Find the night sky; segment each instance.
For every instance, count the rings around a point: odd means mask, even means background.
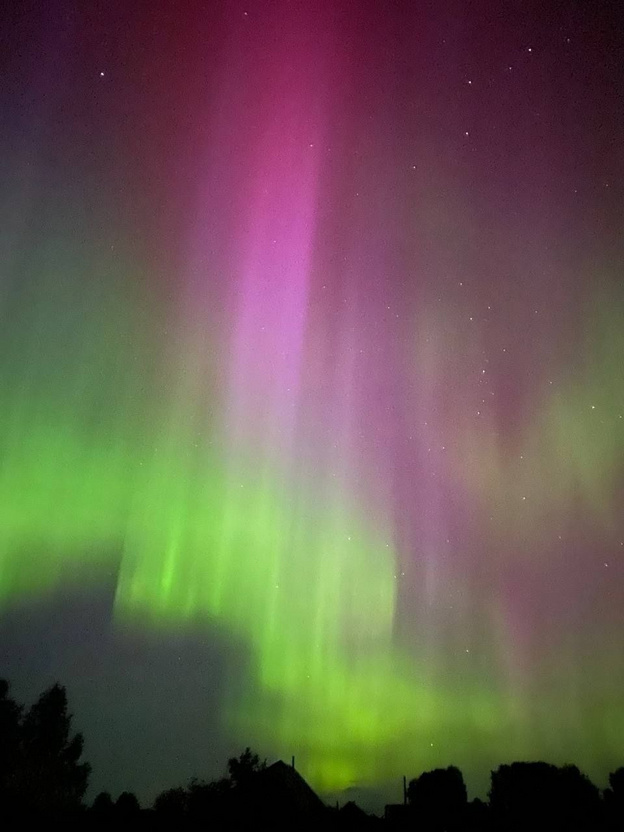
[[[56,679],[64,683],[93,768],[92,791],[134,789],[143,801],[193,776],[221,776],[227,757],[249,745],[271,760],[296,755],[299,771],[324,795],[355,787],[399,795],[400,776],[454,763],[463,769],[471,794],[485,793],[491,767],[520,758],[576,763],[601,785],[624,758],[624,42],[618,2],[469,0],[148,0],[13,0],[0,11],[0,674],[12,680],[14,696],[28,702]]]

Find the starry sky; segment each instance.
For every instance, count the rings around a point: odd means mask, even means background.
[[[624,762],[624,196],[624,35],[616,2],[453,0],[209,0],[100,2],[12,0],[0,14],[0,668],[25,702],[57,678],[65,684],[93,771],[92,789],[135,790],[143,801],[193,776],[219,776],[228,756],[250,745],[271,759],[296,755],[299,771],[323,794],[384,789],[431,767],[459,765],[473,794],[486,792],[490,768],[518,758],[576,763],[603,786],[608,772]]]

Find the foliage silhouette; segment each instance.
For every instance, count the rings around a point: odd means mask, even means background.
[[[492,828],[492,823],[490,809],[489,805],[480,799],[476,798],[469,802],[466,808],[464,816],[463,823],[460,827],[463,832],[489,832]]]
[[[455,830],[463,820],[468,805],[466,788],[461,771],[453,765],[445,769],[437,769],[425,772],[409,783],[407,793],[409,804],[420,828],[436,832],[444,830]]]
[[[233,757],[228,760],[228,772],[233,787],[244,785],[250,781],[254,774],[267,768],[267,760],[261,761],[257,753],[256,755],[248,746],[237,758]]]
[[[101,820],[110,820],[114,815],[115,809],[115,805],[109,792],[103,791],[96,796],[92,804],[91,809],[92,814]]]
[[[421,832],[515,832],[527,829],[537,832],[620,832],[624,827],[624,766],[612,772],[604,794],[573,764],[560,767],[543,762],[518,762],[500,766],[492,772],[488,804],[478,799],[468,802],[462,772],[454,766],[428,771],[410,781],[407,793],[409,805],[387,806],[385,822],[364,812],[352,803],[329,809],[294,768],[278,760],[270,766],[248,747],[239,756],[228,759],[227,776],[209,783],[194,777],[186,787],[171,788],[157,796],[152,810],[142,810],[135,794],[124,790],[114,803],[109,792],[99,792],[85,818],[107,829],[115,822],[132,827],[230,830],[246,828],[349,830],[383,826],[387,829],[417,829]],[[0,679],[0,819],[24,822],[34,817],[61,820],[80,813],[90,771],[89,765],[82,761],[83,735],[73,733],[65,689],[57,683],[43,693],[28,710],[11,698],[8,682]]]
[[[609,780],[610,788],[606,789],[604,793],[604,804],[605,824],[607,829],[615,831],[624,828],[624,767],[620,767],[609,775]]]
[[[511,831],[529,828],[536,830],[559,830],[567,832],[592,832],[600,827],[601,821],[601,807],[598,790],[576,766],[565,766],[561,768],[542,762],[517,762],[510,765],[503,765],[491,774],[490,806],[497,824]]]
[[[71,734],[71,716],[68,712],[66,689],[57,683],[45,691],[26,713],[8,697],[8,684],[3,681],[0,685],[0,720],[8,732],[8,743],[3,741],[1,753],[2,779],[0,788],[6,812],[28,815],[37,814],[51,816],[79,810],[87,787],[90,770],[89,763],[80,762],[83,749],[83,738],[81,733]]]
[[[186,815],[188,808],[188,793],[183,787],[176,787],[167,790],[159,794],[154,801],[154,811],[159,815],[165,818],[178,819]]]
[[[211,782],[205,782],[194,778],[190,781],[187,791],[187,811],[190,818],[200,821],[210,818],[221,818],[228,814],[228,804],[232,790],[232,784],[228,777]]]
[[[11,781],[18,756],[20,737],[20,727],[23,709],[9,696],[9,684],[5,679],[0,679],[0,799],[5,803],[10,789]]]
[[[124,791],[119,796],[115,804],[115,815],[121,820],[131,820],[140,814],[141,808],[138,799],[134,793],[128,791]]]
[[[612,791],[615,796],[624,801],[624,766],[609,774],[609,783]]]

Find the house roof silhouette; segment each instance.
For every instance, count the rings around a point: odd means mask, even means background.
[[[296,769],[280,760],[258,772],[245,788],[247,800],[254,804],[257,809],[263,813],[311,818],[320,816],[326,813],[327,807]]]

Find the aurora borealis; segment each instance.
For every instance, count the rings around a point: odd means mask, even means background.
[[[120,645],[141,637],[162,648],[188,634],[225,652],[209,708],[194,707],[233,751],[248,744],[273,757],[296,755],[302,772],[321,793],[380,783],[439,765],[459,764],[475,789],[498,762],[535,758],[577,763],[599,782],[624,759],[624,328],[622,39],[614,3],[309,2],[281,0],[39,4],[22,0],[2,14],[0,293],[0,608],[3,637],[23,646],[30,618],[114,585],[109,623]],[[144,667],[138,699],[105,729],[82,714],[87,745],[119,744],[137,712],[149,712],[152,680]],[[5,664],[24,690],[40,683],[29,662],[6,649]],[[192,700],[198,676],[182,646],[175,673]],[[162,786],[157,758],[136,764],[148,772],[139,788]],[[89,663],[68,669],[89,691]],[[44,668],[54,679],[60,666],[51,653]],[[78,621],[67,639],[78,645],[84,637]]]

